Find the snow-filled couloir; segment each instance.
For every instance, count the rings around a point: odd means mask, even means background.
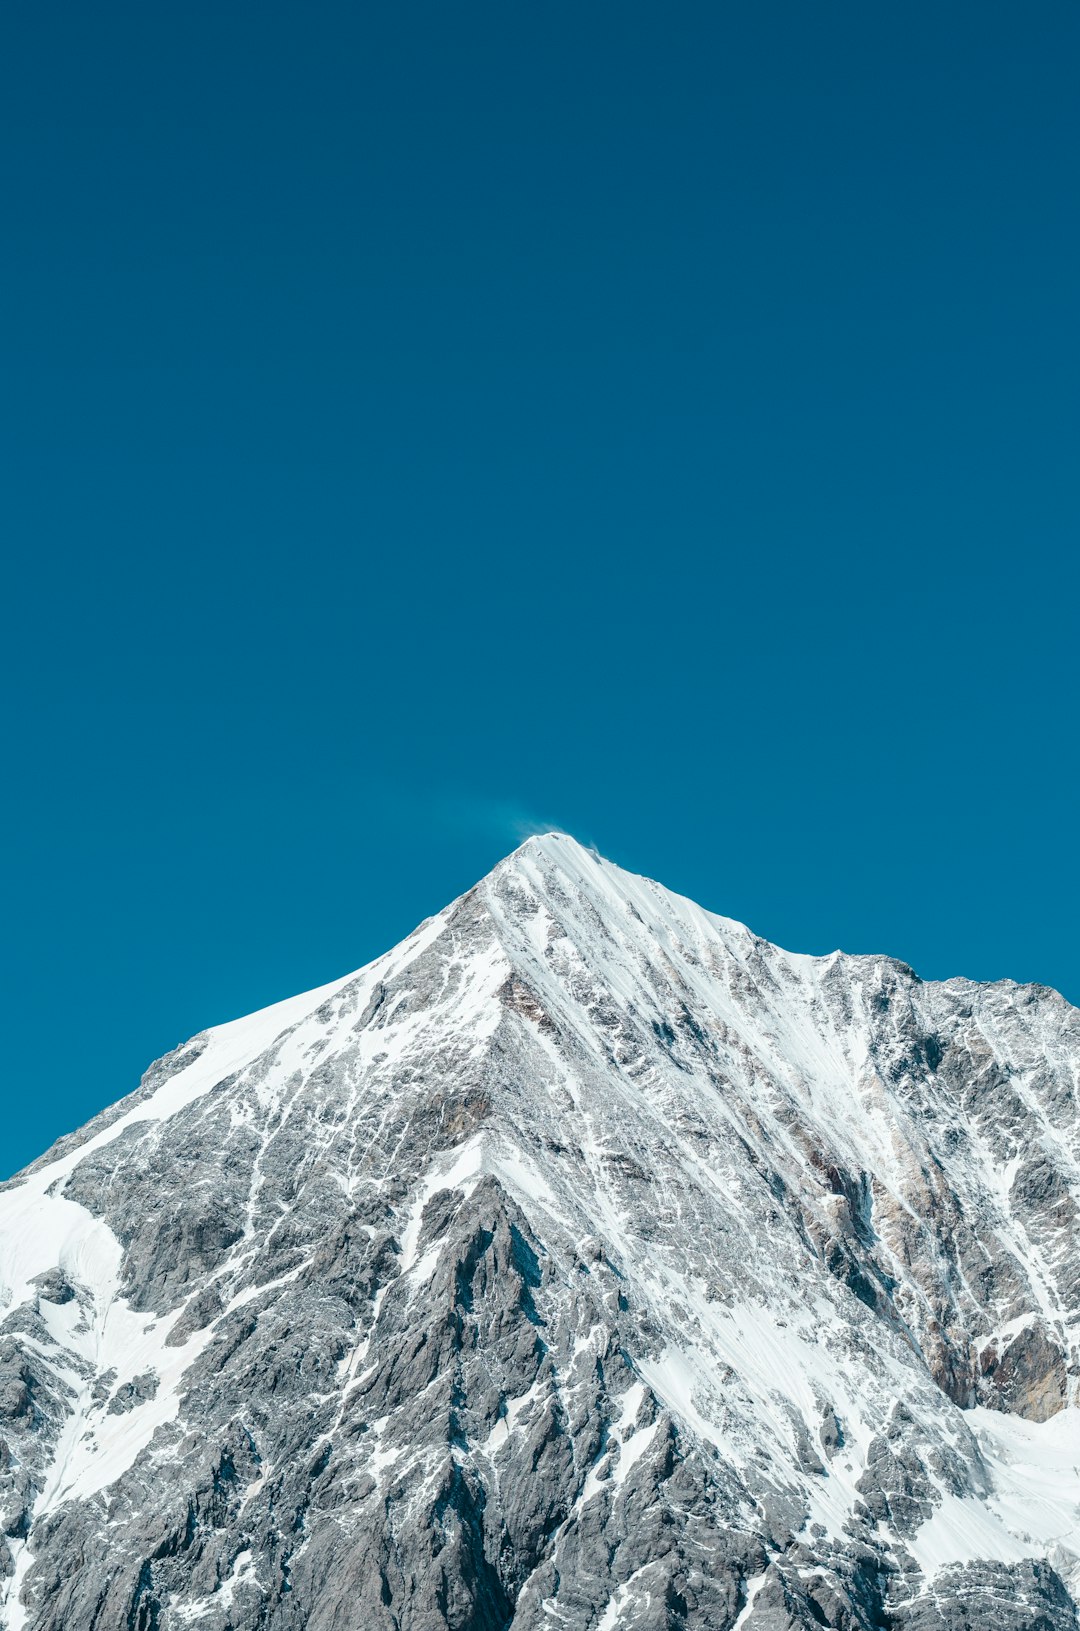
[[[8,1631],[293,1631],[613,1631],[670,1628],[1076,1628],[1080,1586],[1080,1413],[1077,1398],[1080,1017],[1046,987],[925,981],[889,957],[795,956],[554,834],[528,841],[476,887],[359,974],[202,1035],[151,1067],[139,1090],[0,1189],[0,1619]]]

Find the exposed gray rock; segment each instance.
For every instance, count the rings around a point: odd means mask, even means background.
[[[201,1036],[153,1066],[138,1089],[0,1191],[0,1624],[13,1631],[653,1631],[769,1631],[825,1625],[844,1631],[1076,1631],[1080,1440],[1075,1409],[1079,1279],[1078,1014],[1046,988],[925,981],[888,957],[794,957],[555,836],[532,842],[382,960],[340,983]]]

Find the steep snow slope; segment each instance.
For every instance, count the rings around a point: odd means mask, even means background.
[[[388,956],[340,982],[198,1037],[151,1069],[139,1091],[0,1190],[1,1624],[17,1628],[477,1627],[844,1627],[1075,1626],[1080,1576],[1080,1413],[1076,1408],[1079,1021],[1075,1011],[1045,988],[923,981],[889,958],[797,957],[554,834],[530,842]]]

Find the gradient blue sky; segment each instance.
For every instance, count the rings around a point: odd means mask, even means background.
[[[5,723],[5,1094],[0,1173],[136,1085],[145,1063],[193,1032],[363,964],[491,867],[532,825],[557,825],[795,950],[889,950],[924,973],[1044,980],[1080,1001],[1076,874],[1080,201],[1080,10],[1073,4],[572,4],[75,4],[8,0],[0,29]]]

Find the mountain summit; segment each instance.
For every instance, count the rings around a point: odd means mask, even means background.
[[[477,886],[361,972],[196,1037],[151,1067],[139,1089],[0,1188],[0,1625],[11,1631],[779,1631],[825,1625],[844,1631],[1077,1631],[1080,1594],[1080,1416],[1077,1386],[1080,1015],[1048,988],[926,981],[889,957],[795,956],[554,834],[526,842]]]

